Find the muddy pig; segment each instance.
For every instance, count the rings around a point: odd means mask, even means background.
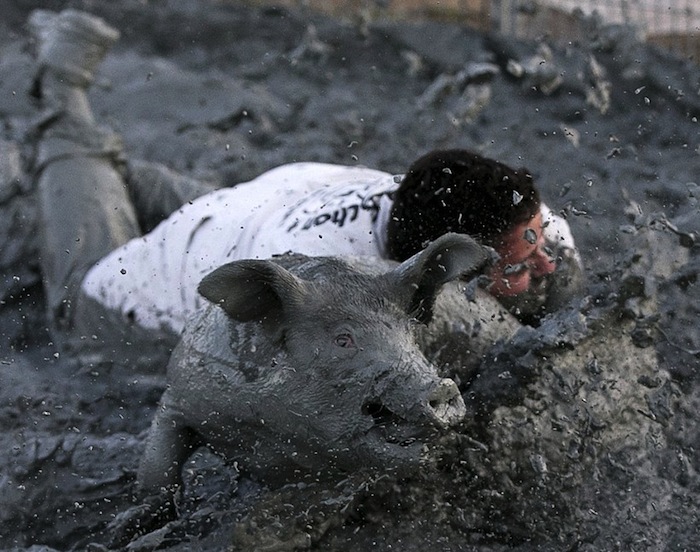
[[[460,422],[465,412],[464,402],[453,380],[439,377],[435,367],[426,359],[417,341],[417,327],[430,321],[434,299],[445,282],[478,273],[488,261],[487,251],[465,235],[447,234],[401,265],[387,261],[285,255],[269,260],[240,260],[220,267],[204,278],[197,289],[211,303],[190,322],[168,365],[168,385],[151,428],[139,472],[139,485],[145,493],[179,485],[182,463],[198,445],[206,445],[240,467],[241,471],[270,484],[321,477],[366,466],[403,473],[419,466],[425,444],[434,433]]]

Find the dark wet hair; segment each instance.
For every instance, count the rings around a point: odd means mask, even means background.
[[[394,196],[394,201],[387,228],[387,251],[390,258],[403,261],[424,248],[428,243],[448,232],[466,233],[488,245],[494,245],[498,237],[518,224],[529,220],[539,211],[540,199],[530,172],[523,168],[515,170],[501,163],[466,150],[453,149],[432,151],[415,161],[408,170]]]

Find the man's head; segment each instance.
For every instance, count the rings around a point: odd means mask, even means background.
[[[387,230],[387,250],[391,258],[402,261],[419,251],[427,244],[447,232],[466,233],[494,248],[502,256],[489,273],[492,279],[490,293],[499,298],[517,295],[529,289],[532,282],[553,271],[554,263],[543,248],[542,225],[539,194],[535,187],[531,174],[525,168],[515,170],[501,163],[466,150],[438,150],[421,157],[410,167],[396,193]]]

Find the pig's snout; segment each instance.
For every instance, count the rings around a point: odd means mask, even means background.
[[[462,421],[466,414],[465,404],[456,383],[450,379],[440,379],[427,396],[427,401],[424,407],[428,416],[434,424],[442,429],[446,429]]]
[[[372,417],[375,424],[382,426],[405,422],[423,425],[431,425],[440,429],[446,429],[460,422],[466,414],[465,404],[457,386],[452,379],[440,379],[424,388],[422,392],[414,392],[408,402],[392,397],[376,398],[365,402],[362,407],[362,413]]]

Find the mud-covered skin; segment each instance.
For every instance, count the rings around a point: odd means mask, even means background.
[[[138,476],[142,490],[153,491],[178,484],[180,467],[195,446],[206,444],[264,482],[274,483],[328,475],[369,465],[403,474],[419,465],[425,440],[437,430],[450,427],[462,420],[465,406],[454,381],[442,378],[420,350],[415,325],[432,317],[432,303],[443,284],[464,274],[473,274],[487,262],[486,252],[467,236],[447,235],[431,244],[425,251],[381,274],[363,272],[361,263],[330,258],[280,257],[273,261],[241,260],[222,266],[201,281],[200,293],[216,304],[206,309],[187,328],[168,365],[168,386],[151,429]]]

